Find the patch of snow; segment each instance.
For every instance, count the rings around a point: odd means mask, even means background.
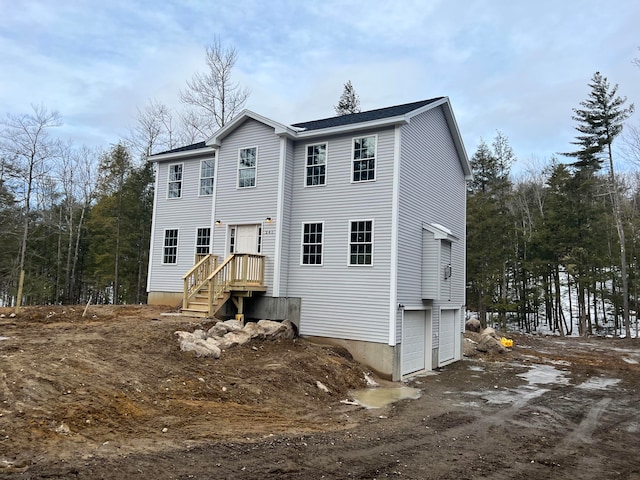
[[[622,357],[623,361],[630,364],[638,364],[639,362],[638,360],[626,357]],[[0,339],[2,339],[1,337]]]
[[[599,377],[597,378],[592,378],[584,382],[576,387],[577,388],[588,390],[605,390],[616,385],[622,380],[618,379],[606,378]]]
[[[481,372],[485,371],[485,368],[481,366],[468,366],[469,370],[474,371]]]
[[[11,337],[0,336],[0,341],[5,340],[11,339],[9,338]]]
[[[549,384],[566,385],[570,382],[566,376],[566,372],[549,365],[533,365],[529,371],[516,375],[524,379],[531,385],[544,385]]]

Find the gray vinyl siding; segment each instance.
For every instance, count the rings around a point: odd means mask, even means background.
[[[410,123],[401,127],[399,207],[398,256],[398,302],[404,304],[422,304],[421,286],[422,264],[422,223],[438,223],[449,229],[458,240],[453,242],[451,253],[452,260],[451,295],[433,301],[432,319],[433,347],[438,348],[439,312],[441,307],[448,308],[461,307],[464,303],[465,259],[466,186],[464,172],[442,109],[438,107],[412,118]],[[402,326],[398,324],[396,329],[397,341],[401,341]]]
[[[300,333],[304,335],[330,337],[384,343],[389,343],[389,322],[392,202],[394,143],[394,128],[361,133],[318,138],[296,142],[294,160],[287,295],[301,298],[301,310]],[[352,146],[353,138],[377,134],[376,181],[351,184]],[[350,220],[373,220],[373,262],[371,266],[348,266]],[[323,223],[323,266],[300,265],[302,223]],[[327,142],[327,161],[326,184],[322,186],[305,187],[306,144]]]
[[[214,226],[213,237],[213,253],[219,255],[222,260],[229,255],[228,232],[230,225],[249,224],[263,224],[262,253],[265,257],[265,282],[268,287],[267,295],[271,295],[272,289],[276,229],[280,228],[279,221],[276,217],[277,207],[278,175],[280,152],[280,139],[274,133],[273,128],[254,120],[247,120],[224,139],[218,151],[218,162],[216,192],[216,220],[222,221],[221,225]],[[238,162],[239,149],[257,147],[256,187],[248,188],[237,188]],[[263,223],[268,216],[276,220],[272,223],[268,224]]]
[[[211,214],[213,203],[213,196],[199,196],[200,160],[214,158],[212,155],[182,160],[159,162],[156,170],[158,190],[156,194],[156,211],[153,225],[152,262],[150,268],[149,291],[178,292],[183,290],[182,276],[194,265],[196,242],[197,228],[211,226]],[[167,198],[169,164],[183,163],[183,171],[182,198]],[[178,229],[178,239],[177,264],[163,264],[164,235],[167,229]]]

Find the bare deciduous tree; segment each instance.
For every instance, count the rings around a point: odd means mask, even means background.
[[[239,86],[232,78],[232,73],[238,57],[237,49],[233,47],[226,47],[221,44],[220,40],[217,36],[211,45],[206,46],[206,58],[207,70],[203,73],[196,73],[187,83],[186,89],[180,92],[180,98],[183,103],[193,108],[192,121],[192,125],[196,126],[202,138],[208,138],[217,128],[222,126],[239,113],[244,106],[250,93],[248,89]]]
[[[32,105],[32,113],[18,116],[8,115],[0,122],[3,128],[0,132],[0,148],[5,156],[13,159],[13,164],[20,176],[22,209],[24,217],[24,224],[19,261],[19,272],[18,290],[16,300],[16,311],[20,310],[24,284],[26,252],[29,235],[31,202],[35,193],[36,181],[47,174],[49,167],[48,162],[59,155],[60,147],[59,141],[51,138],[48,133],[50,129],[62,124],[60,114],[55,111],[50,111],[42,105]]]

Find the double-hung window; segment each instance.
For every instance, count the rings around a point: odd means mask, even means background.
[[[212,160],[202,160],[200,164],[200,186],[199,195],[204,196],[208,196],[213,194],[215,160],[211,159]]]
[[[352,181],[355,182],[370,181],[375,180],[376,147],[377,139],[375,135],[364,137],[354,138],[353,143],[353,160],[352,164],[353,168],[352,175]]]
[[[373,220],[350,221],[349,261],[349,265],[372,265],[373,243]]]
[[[307,146],[306,157],[306,176],[305,185],[308,186],[324,185],[326,181],[327,143],[321,143],[323,144],[309,145]]]
[[[166,229],[165,232],[164,239],[163,262],[165,264],[177,264],[178,234],[178,229]]]
[[[301,263],[304,265],[322,265],[323,230],[323,223],[303,223],[302,236],[302,256]]]
[[[182,162],[175,164],[169,164],[168,181],[168,198],[181,198],[182,194],[183,167]]]
[[[196,254],[201,255],[210,254],[211,227],[207,227],[205,228],[197,228],[196,247]]]
[[[247,148],[240,149],[239,153],[238,176],[238,188],[247,188],[256,186],[257,155],[257,147],[253,147]]]

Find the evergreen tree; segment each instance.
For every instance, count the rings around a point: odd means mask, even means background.
[[[596,71],[589,84],[590,90],[587,100],[580,103],[582,108],[574,109],[573,119],[577,122],[576,130],[580,133],[573,144],[579,147],[576,151],[563,154],[578,159],[573,165],[579,168],[585,167],[598,171],[607,160],[609,171],[609,192],[619,241],[620,255],[620,273],[622,286],[623,316],[627,336],[630,336],[629,307],[628,300],[629,290],[625,232],[621,216],[621,193],[615,174],[612,149],[613,140],[622,132],[624,122],[634,111],[633,103],[627,108],[622,108],[626,102],[626,97],[621,97],[617,95],[618,85],[610,87],[608,80]]]
[[[350,80],[344,85],[344,89],[338,103],[334,108],[337,116],[340,116],[354,113],[358,113],[361,111],[360,106],[360,101],[359,97],[354,88]]]

